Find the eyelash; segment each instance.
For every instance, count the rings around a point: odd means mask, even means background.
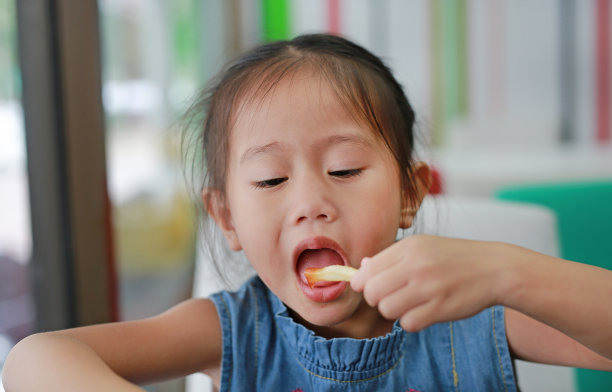
[[[348,178],[356,176],[361,174],[363,170],[361,169],[348,169],[344,170],[340,170],[334,171],[329,172],[329,174],[335,177],[344,178]]]
[[[264,188],[272,188],[277,186],[283,183],[289,179],[284,177],[282,178],[275,178],[266,180],[258,181],[254,183],[255,188],[259,189]],[[330,175],[339,178],[344,179],[360,175],[363,170],[361,169],[349,169],[345,170],[341,170],[331,171],[327,173]]]
[[[271,188],[279,185],[286,181],[289,178],[274,178],[272,179],[264,180],[255,182],[254,184],[255,188],[259,189],[262,188]]]

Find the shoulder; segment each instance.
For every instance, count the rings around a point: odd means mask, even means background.
[[[253,379],[259,366],[269,361],[260,361],[260,352],[270,339],[272,318],[271,313],[270,292],[258,277],[252,277],[236,291],[224,291],[213,294],[210,298],[216,308],[221,329],[222,343],[221,373],[219,378],[221,385],[232,385],[232,388],[239,390],[248,390],[248,385]]]
[[[470,379],[475,385],[486,380],[491,390],[516,390],[513,362],[506,335],[505,308],[501,306],[496,306],[486,309],[472,317],[459,321],[449,323],[451,354],[458,376],[465,382]]]
[[[462,320],[449,323],[449,331],[457,341],[464,342],[467,348],[480,347],[489,350],[485,347],[491,347],[496,355],[501,355],[501,351],[508,351],[507,344],[505,318],[505,309],[501,306],[495,306],[487,308],[473,316]]]
[[[218,315],[222,325],[230,319],[240,319],[256,317],[260,310],[268,307],[268,290],[261,280],[256,276],[246,281],[237,291],[223,291],[213,294],[210,299],[217,309]]]
[[[440,348],[443,350],[450,349],[453,355],[457,352],[475,353],[477,350],[482,352],[478,355],[483,355],[487,356],[492,354],[496,356],[499,351],[507,347],[504,307],[498,306],[494,306],[483,310],[472,316],[464,319],[448,322],[437,323],[421,331],[422,333],[422,339],[428,340],[429,344]]]
[[[216,308],[218,318],[220,325],[224,348],[227,350],[231,345],[241,345],[245,344],[247,340],[254,339],[252,333],[257,331],[258,326],[263,323],[268,324],[271,320],[271,316],[272,312],[270,300],[270,292],[260,279],[256,276],[246,281],[237,291],[223,291],[212,295],[210,299]]]
[[[471,317],[454,322],[453,323],[457,328],[461,328],[470,331],[488,334],[501,332],[505,333],[505,308],[501,306],[493,306],[483,310]]]

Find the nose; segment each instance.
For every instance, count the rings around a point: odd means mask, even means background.
[[[324,178],[318,178],[314,176],[306,176],[300,179],[294,178],[293,196],[294,202],[292,220],[294,224],[303,224],[307,222],[330,222],[336,219],[337,214],[337,210],[334,203],[333,192],[328,185]]]

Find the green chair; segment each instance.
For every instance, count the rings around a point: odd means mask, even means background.
[[[612,179],[585,182],[557,183],[505,187],[496,192],[496,197],[500,199],[543,205],[553,210],[557,215],[562,258],[590,264],[605,268],[612,269]],[[577,391],[612,391],[612,372],[604,372],[582,369],[575,369]],[[612,299],[602,299],[608,306],[612,306]]]

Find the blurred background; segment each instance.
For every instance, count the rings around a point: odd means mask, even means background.
[[[0,367],[9,349],[21,338],[33,332],[110,320],[126,320],[151,316],[192,295],[197,248],[197,212],[184,180],[180,147],[180,117],[192,99],[228,59],[258,43],[287,38],[306,32],[329,32],[351,38],[383,58],[398,77],[416,111],[421,140],[420,154],[437,169],[439,194],[493,199],[499,189],[512,185],[612,179],[610,0],[186,0],[120,0],[36,2],[32,0],[0,0]],[[184,379],[147,387],[151,391],[184,391]]]

